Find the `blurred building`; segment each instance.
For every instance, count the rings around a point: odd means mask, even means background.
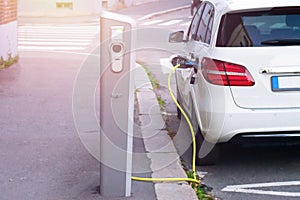
[[[104,9],[111,10],[116,9],[122,7],[128,7],[139,4],[158,0],[18,0],[18,8],[19,16],[65,16],[84,15],[99,14],[103,8]]]
[[[100,12],[102,8],[102,1],[100,0],[18,0],[18,8],[19,16],[66,16],[85,15],[89,15],[96,14],[100,13]]]
[[[141,4],[155,1],[160,1],[158,0],[102,0],[102,7],[108,9],[112,9],[120,7],[128,7]]]

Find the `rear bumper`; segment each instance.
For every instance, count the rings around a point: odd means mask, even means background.
[[[208,123],[203,123],[208,125],[201,127],[207,141],[212,142],[227,142],[236,136],[248,135],[248,137],[252,136],[257,138],[276,137],[296,137],[300,136],[300,122],[299,118],[300,114],[300,109],[250,109],[235,108],[234,112],[224,113],[207,113],[212,120]]]

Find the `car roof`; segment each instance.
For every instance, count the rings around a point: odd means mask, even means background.
[[[225,13],[233,11],[244,10],[248,10],[264,8],[281,7],[283,7],[300,6],[300,0],[206,0],[214,4],[217,10],[222,13]]]

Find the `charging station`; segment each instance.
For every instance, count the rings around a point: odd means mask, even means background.
[[[127,197],[131,195],[132,152],[133,138],[133,127],[134,97],[134,77],[133,68],[135,65],[135,55],[132,50],[134,49],[135,41],[134,31],[132,31],[136,26],[134,20],[130,17],[103,11],[100,19],[100,40],[101,44],[100,49],[100,195],[110,197]]]

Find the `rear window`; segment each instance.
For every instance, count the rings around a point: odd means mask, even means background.
[[[261,11],[255,11],[235,13],[228,13],[223,16],[221,22],[218,35],[217,42],[217,47],[248,47],[286,45],[300,45],[300,7],[291,7],[287,8],[275,8],[267,10]]]

